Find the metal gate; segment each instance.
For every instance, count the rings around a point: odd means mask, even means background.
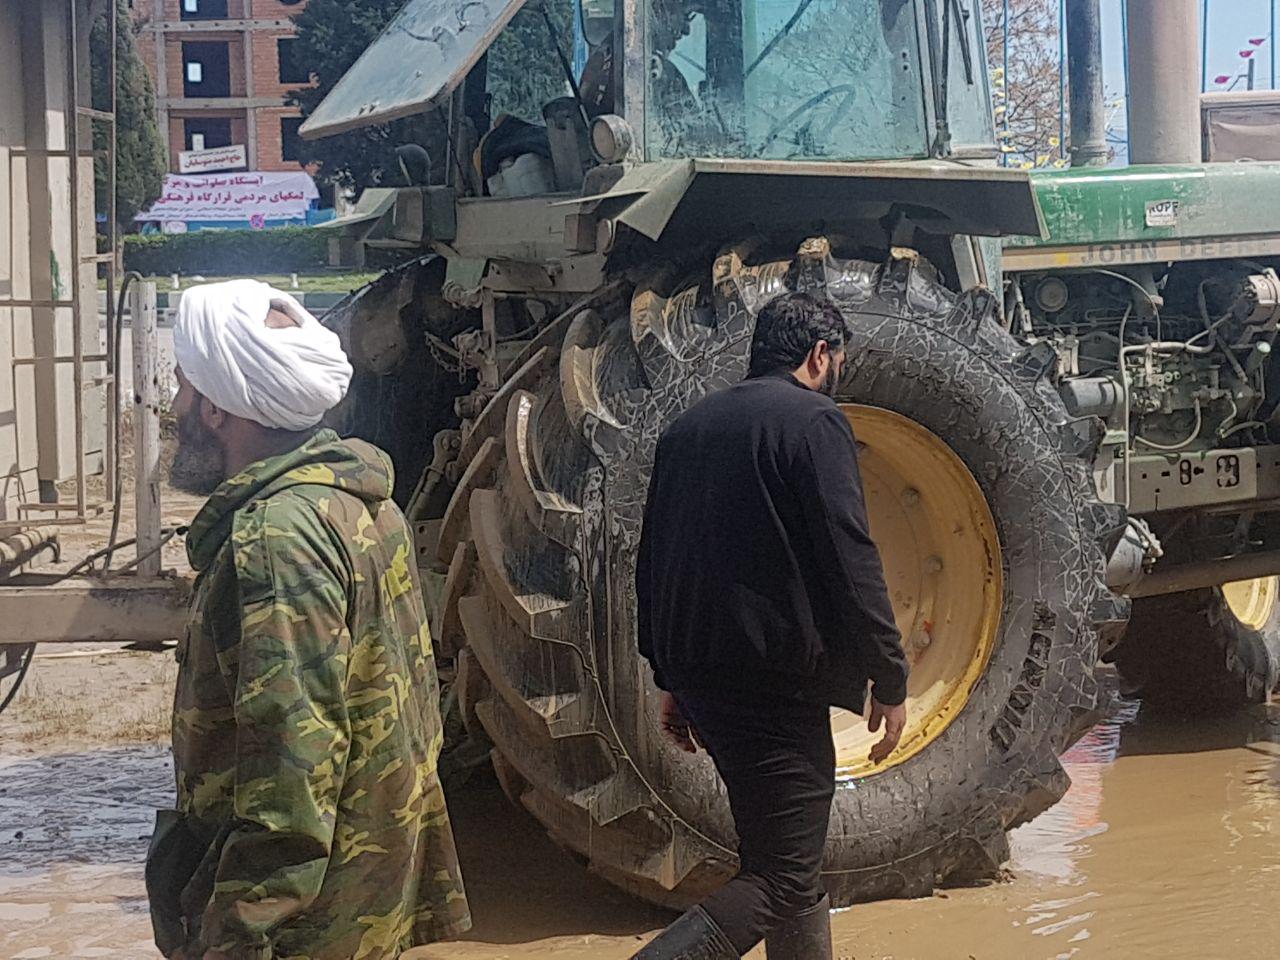
[[[106,0],[107,53],[99,102],[94,104],[84,58],[97,0],[56,0],[48,5],[18,2],[25,82],[44,84],[43,123],[28,120],[25,144],[8,150],[24,164],[29,195],[47,194],[48,208],[32,203],[30,263],[41,265],[47,251],[48,275],[30,269],[28,297],[14,296],[10,285],[0,285],[0,309],[30,310],[32,351],[19,354],[15,335],[8,373],[11,381],[16,428],[15,451],[33,442],[37,451],[37,490],[25,488],[20,467],[15,513],[0,520],[0,570],[17,570],[56,538],[57,530],[112,509],[114,513],[101,571],[84,562],[61,574],[20,573],[0,579],[0,711],[8,705],[30,666],[36,642],[86,640],[154,640],[175,637],[185,608],[185,585],[172,579],[136,575],[143,556],[124,566],[135,575],[106,575],[112,554],[135,541],[118,539],[122,484],[119,460],[121,400],[120,364],[121,318],[117,303],[116,130],[118,9],[115,0]],[[97,203],[86,206],[86,177],[93,183],[95,160],[105,169],[103,233],[88,231]],[[105,274],[106,300],[105,349],[100,344],[97,280],[100,267]],[[70,392],[71,470],[64,470],[65,395]],[[19,372],[30,368],[35,410],[18,388]],[[69,240],[71,279],[63,285],[58,258]],[[62,479],[74,485],[74,499],[59,503],[56,485]],[[101,472],[104,493],[90,500],[88,477]],[[90,450],[89,434],[102,438],[100,450]],[[101,418],[85,398],[101,398]],[[62,115],[60,135],[48,118],[57,113]],[[50,93],[50,87],[61,87],[60,103]],[[49,42],[50,29],[65,43]],[[64,334],[68,313],[70,344]]]

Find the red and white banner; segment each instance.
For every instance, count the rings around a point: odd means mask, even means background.
[[[137,221],[226,221],[304,219],[312,201],[318,199],[319,193],[312,178],[306,172],[250,172],[188,176],[167,174],[161,196],[149,210],[137,215]]]

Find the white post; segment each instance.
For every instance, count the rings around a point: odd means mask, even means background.
[[[158,577],[161,567],[159,547],[161,532],[160,478],[159,466],[160,454],[158,354],[156,291],[154,281],[138,281],[130,289],[130,317],[132,340],[133,380],[133,416],[137,557],[151,553],[138,563],[137,572],[140,577]]]

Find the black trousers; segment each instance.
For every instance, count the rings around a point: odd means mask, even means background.
[[[746,702],[698,693],[675,694],[685,718],[691,723],[725,784],[739,841],[740,871],[736,877],[700,904],[743,955],[774,927],[816,903],[823,897],[820,873],[834,789],[834,750],[828,707],[788,701]]]

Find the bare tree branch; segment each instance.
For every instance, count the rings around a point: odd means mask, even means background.
[[[1059,0],[1009,0],[1009,22],[1004,22],[1004,0],[982,0],[983,21],[988,54],[994,75],[1003,67],[1003,81],[998,81],[994,91],[997,105],[996,126],[998,131],[1007,128],[1010,166],[1051,165],[1065,161],[1067,155],[1066,130],[1060,130],[1060,117],[1069,121],[1069,105],[1063,102],[1062,73],[1059,62]],[[1007,63],[1005,56],[1005,32],[1008,36]]]

